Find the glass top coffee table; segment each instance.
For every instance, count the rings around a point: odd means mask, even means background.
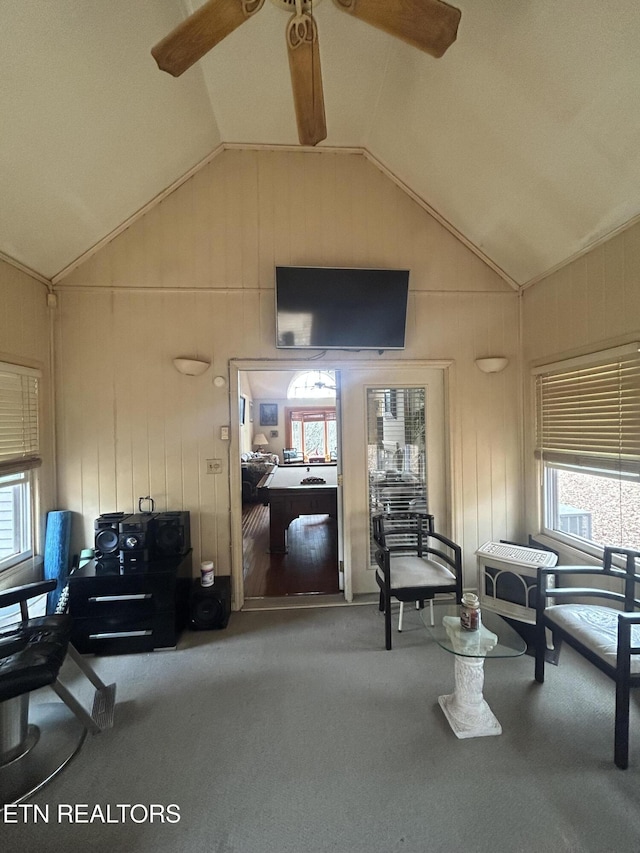
[[[454,671],[454,693],[438,697],[438,701],[452,729],[458,738],[464,738],[497,735],[502,734],[502,728],[483,696],[484,672],[484,662],[486,658],[506,658],[522,656],[526,650],[526,642],[501,616],[485,609],[481,613],[481,624],[476,631],[467,631],[460,626],[460,608],[456,606],[436,605],[434,609],[434,625],[430,625],[430,613],[426,610],[421,610],[421,617],[429,633],[441,647],[455,656]]]

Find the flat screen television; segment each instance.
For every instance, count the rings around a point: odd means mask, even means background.
[[[276,313],[277,348],[344,349],[355,350],[368,349],[383,350],[404,348],[407,310],[409,270],[277,266],[275,278]]]

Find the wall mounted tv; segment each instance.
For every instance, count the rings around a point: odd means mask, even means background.
[[[404,348],[407,310],[409,270],[277,266],[275,279],[277,348],[345,349],[354,350],[368,349],[383,350]]]

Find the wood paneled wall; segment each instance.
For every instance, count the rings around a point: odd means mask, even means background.
[[[455,380],[450,401],[453,433],[453,497],[458,537],[464,546],[469,584],[475,583],[475,548],[486,539],[516,535],[521,524],[518,296],[498,276],[363,156],[337,153],[227,150],[58,285],[60,299],[56,325],[60,504],[80,512],[85,520],[84,545],[91,544],[93,518],[103,511],[133,511],[139,496],[153,495],[157,508],[188,509],[192,512],[194,559],[214,559],[221,574],[229,571],[229,470],[228,443],[219,440],[219,425],[230,423],[229,390],[212,385],[214,375],[227,375],[229,359],[292,358],[275,349],[273,277],[275,264],[408,267],[412,270],[406,359],[453,359]],[[213,365],[202,377],[184,377],[175,372],[171,359],[179,355],[205,356]],[[511,361],[505,373],[487,376],[476,369],[475,357],[506,354]],[[205,475],[204,459],[222,456],[226,467],[222,475]],[[361,446],[363,436],[347,434],[347,440]]]
[[[51,343],[49,310],[46,303],[47,289],[45,285],[23,272],[0,260],[0,360],[38,368],[43,372],[40,388],[40,437],[43,465],[37,472],[40,484],[36,531],[40,554],[43,550],[46,513],[55,508],[54,441],[52,391],[50,356]]]
[[[523,292],[523,379],[525,422],[524,466],[526,473],[526,523],[529,530],[538,530],[538,488],[533,457],[533,411],[531,366],[604,349],[640,339],[640,224],[636,224]]]

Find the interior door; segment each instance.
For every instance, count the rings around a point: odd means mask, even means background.
[[[377,591],[370,547],[370,515],[379,500],[391,499],[404,501],[425,499],[429,513],[434,514],[436,528],[446,534],[451,534],[451,503],[448,497],[449,452],[445,419],[445,369],[408,365],[393,367],[380,366],[343,370],[342,377],[344,551],[346,556],[345,597],[350,600],[356,595]],[[419,442],[415,441],[415,428],[408,420],[415,417],[420,400],[424,400],[424,457],[420,457]],[[376,488],[371,475],[372,471],[384,474],[389,470],[388,489]],[[400,487],[391,485],[391,472],[407,476]]]

